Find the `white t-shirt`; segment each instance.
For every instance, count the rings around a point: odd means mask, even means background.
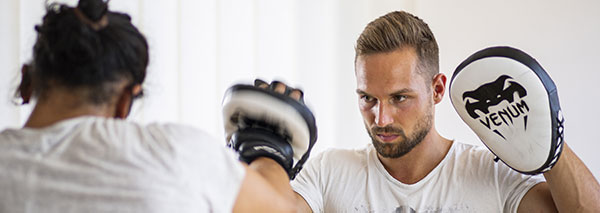
[[[536,184],[544,181],[542,176],[528,176],[515,172],[500,162],[495,164],[493,155],[483,147],[454,142],[445,158],[424,178],[415,184],[405,184],[393,178],[386,170],[378,158],[375,150],[371,144],[364,149],[354,150],[328,150],[310,159],[307,164],[293,182],[292,186],[307,202],[314,212],[516,212],[521,199],[528,190]]]
[[[121,120],[92,117],[79,117],[62,121],[46,128],[38,129],[25,128],[4,130],[0,134],[0,212],[226,212],[231,211],[245,174],[245,169],[237,160],[235,153],[227,149],[223,143],[196,129],[175,124],[161,124],[141,125]]]

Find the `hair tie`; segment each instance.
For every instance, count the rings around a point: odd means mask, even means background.
[[[89,19],[79,8],[75,7],[73,10],[78,19],[83,23],[91,27],[93,30],[98,31],[104,28],[108,25],[108,18],[106,14],[103,15],[98,21],[94,22]]]

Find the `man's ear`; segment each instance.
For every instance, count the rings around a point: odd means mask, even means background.
[[[441,102],[445,93],[446,89],[446,86],[445,88],[447,78],[446,78],[445,74],[441,73],[437,73],[434,77],[432,81],[432,85],[433,99],[435,104],[437,104]]]
[[[126,87],[121,93],[117,101],[116,106],[114,118],[126,119],[129,114],[130,113],[133,102],[134,97],[141,93],[141,86],[140,84],[136,84],[130,87]]]
[[[22,104],[27,104],[30,102],[32,95],[33,91],[32,78],[30,72],[31,67],[27,64],[23,64],[21,71],[22,77],[18,90],[18,96],[16,97],[20,96],[23,100]]]

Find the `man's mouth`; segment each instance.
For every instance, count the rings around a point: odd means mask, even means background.
[[[383,133],[379,133],[377,134],[376,134],[379,139],[383,142],[391,142],[395,140],[400,136],[396,134]]]

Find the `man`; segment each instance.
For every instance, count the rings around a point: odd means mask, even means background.
[[[292,184],[303,211],[328,212],[523,212],[539,211],[546,212],[600,211],[600,186],[591,173],[569,147],[565,146],[562,155],[552,170],[537,176],[523,175],[512,170],[502,163],[492,163],[493,155],[484,148],[466,144],[444,138],[435,129],[435,105],[441,101],[446,91],[446,76],[439,72],[437,43],[429,27],[420,19],[406,12],[392,12],[368,24],[358,39],[356,46],[355,71],[360,110],[367,130],[372,140],[372,145],[358,150],[330,150],[313,157]]]
[[[132,23],[129,15],[108,10],[106,0],[80,0],[77,7],[57,4],[49,5],[42,24],[36,27],[37,35],[32,65],[23,67],[23,80],[18,92],[26,104],[33,97],[38,100],[23,129],[8,129],[0,132],[0,212],[287,212],[294,211],[294,195],[289,182],[289,173],[272,158],[254,156],[247,165],[240,163],[236,155],[219,140],[215,140],[202,131],[177,124],[152,124],[146,125],[125,121],[134,99],[141,94],[141,85],[144,81],[148,62],[148,45],[145,38]],[[297,100],[301,98],[301,91],[288,89],[282,84],[272,84],[271,89],[279,93],[291,91],[290,96]]]

